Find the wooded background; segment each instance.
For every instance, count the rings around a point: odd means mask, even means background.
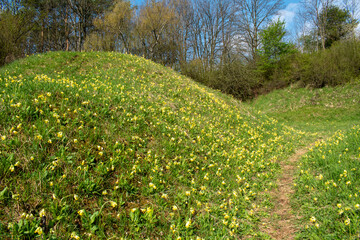
[[[131,2],[122,0],[0,0],[0,66],[27,55],[52,51],[115,51],[139,55],[175,69],[204,84],[243,99],[247,99],[274,89],[291,85],[322,87],[328,85],[337,85],[358,77],[360,73],[360,47],[359,36],[355,31],[359,21],[359,0],[345,0],[341,3],[330,0],[306,0],[301,3],[301,7],[297,15],[298,31],[297,38],[290,42],[286,40],[285,22],[277,17],[278,11],[284,7],[282,0],[175,0],[149,1],[139,6],[134,6]]]

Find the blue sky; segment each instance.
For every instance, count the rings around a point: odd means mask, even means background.
[[[300,0],[284,0],[284,9],[280,10],[279,13],[282,20],[285,20],[286,24],[286,28],[288,32],[288,36],[286,36],[290,39],[294,38],[296,34],[295,23],[295,16],[298,9]],[[146,1],[147,0],[130,0],[132,4],[136,5],[140,5],[142,3]]]
[[[290,39],[295,39],[296,37],[296,27],[295,20],[296,14],[300,6],[300,0],[288,0],[284,1],[284,9],[281,9],[279,12],[280,18],[283,20],[285,20],[287,32],[288,32],[288,36],[286,36]]]

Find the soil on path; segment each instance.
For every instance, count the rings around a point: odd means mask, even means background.
[[[274,209],[272,209],[271,215],[270,219],[264,220],[266,229],[262,229],[265,233],[269,234],[273,239],[294,239],[296,230],[295,225],[295,221],[299,217],[292,210],[290,203],[290,199],[292,194],[294,194],[293,186],[294,174],[297,164],[298,160],[308,151],[308,148],[304,148],[297,151],[288,159],[280,163],[283,172],[278,181],[278,186],[279,187],[269,192],[274,201]]]

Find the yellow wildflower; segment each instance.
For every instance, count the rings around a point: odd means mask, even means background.
[[[35,231],[35,233],[39,234],[37,235],[42,235],[43,233],[43,231],[41,227],[38,227]]]
[[[117,205],[117,203],[113,201],[110,201],[110,204],[114,209]]]
[[[344,221],[345,225],[349,225],[350,223],[350,219],[348,218]]]
[[[83,216],[85,214],[85,210],[82,209],[77,212],[80,216]]]
[[[74,239],[78,240],[81,238],[74,232],[72,232],[70,237],[72,238],[70,239]]]
[[[46,215],[45,209],[42,209],[39,214],[40,217],[42,217]]]
[[[186,223],[185,226],[187,228],[191,227],[192,222],[190,218]]]

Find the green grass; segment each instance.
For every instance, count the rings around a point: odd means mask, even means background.
[[[1,238],[26,239],[40,238],[53,239],[116,239],[122,238],[202,239],[256,237],[267,237],[259,232],[258,223],[269,204],[264,192],[273,187],[279,168],[278,162],[293,152],[303,134],[261,114],[254,113],[247,107],[230,97],[204,87],[166,68],[139,57],[114,53],[71,53],[55,52],[30,57],[20,60],[0,69],[0,234]]]
[[[311,140],[321,137],[325,138],[331,136],[336,130],[346,130],[359,123],[360,117],[360,80],[353,81],[353,83],[335,87],[326,87],[321,89],[293,88],[289,88],[281,90],[277,90],[264,96],[259,96],[256,100],[249,103],[249,105],[265,114],[278,120],[279,122],[314,135],[316,136]]]
[[[300,209],[303,218],[301,222],[301,230],[298,235],[298,239],[359,239],[360,233],[360,131],[360,127],[356,126],[345,132],[339,131],[326,141],[319,141],[315,145],[302,160],[299,166],[298,176],[296,182],[295,206]]]
[[[360,130],[359,126],[360,114],[360,81],[356,80],[352,83],[336,87],[327,87],[320,89],[303,89],[289,88],[275,91],[267,95],[261,96],[247,104],[286,125],[304,132],[308,143],[316,143],[298,163],[298,170],[295,177],[295,194],[292,198],[293,209],[302,217],[297,223],[299,230],[296,237],[298,239],[359,239],[360,235],[360,177],[359,173],[360,167]]]

